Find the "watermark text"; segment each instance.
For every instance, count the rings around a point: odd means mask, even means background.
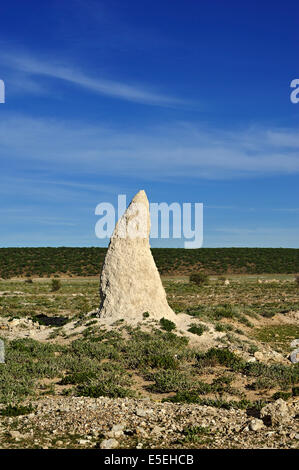
[[[290,99],[293,104],[297,104],[299,101],[299,79],[293,79],[291,82],[290,87],[295,89],[291,92],[290,96]]]
[[[6,103],[5,102],[5,86],[4,81],[0,79],[0,104]]]
[[[150,215],[150,222],[148,219],[148,208],[142,203],[132,203],[126,213],[126,217],[123,217],[127,207],[126,200],[126,195],[118,195],[118,206],[116,211],[112,203],[104,202],[98,204],[95,210],[95,214],[102,217],[97,222],[95,228],[95,234],[99,239],[111,238],[112,234],[120,238],[126,238],[130,239],[139,238],[147,238],[149,234],[152,239],[184,239],[184,248],[200,248],[203,243],[203,203],[185,203],[181,204],[176,202],[169,204],[165,202],[157,203],[150,203],[149,207]],[[116,216],[118,221],[115,230]]]

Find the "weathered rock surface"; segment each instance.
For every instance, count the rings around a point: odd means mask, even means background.
[[[264,424],[262,420],[255,418],[257,419],[253,419],[249,424],[249,429],[252,431],[257,431],[261,430],[264,426]]]
[[[104,263],[101,275],[100,288],[101,302],[99,315],[102,320],[115,321],[124,318],[127,322],[142,320],[144,312],[149,312],[149,318],[159,319],[165,317],[174,320],[176,316],[167,303],[166,294],[162,285],[161,279],[150,250],[149,238],[150,228],[150,221],[149,202],[143,189],[137,193],[124,214],[118,222],[112,235]]]
[[[290,359],[293,364],[294,362],[294,364],[299,362],[299,348],[294,350],[293,350],[291,354],[290,355]]]
[[[283,424],[288,422],[293,418],[293,414],[288,405],[284,400],[279,399],[272,403],[266,405],[261,411],[261,418],[265,418],[269,420],[271,425],[278,425]]]
[[[290,344],[291,348],[294,349],[298,348],[299,346],[299,339],[294,339]]]
[[[103,449],[114,449],[118,447],[119,445],[118,441],[112,438],[112,439],[103,440],[100,445],[100,448]]]

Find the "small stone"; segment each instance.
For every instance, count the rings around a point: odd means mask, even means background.
[[[290,347],[293,349],[298,348],[299,346],[299,339],[295,339],[290,343]]]
[[[115,432],[119,432],[124,430],[125,426],[124,424],[115,424],[117,425],[113,425],[111,431],[115,433]]]
[[[299,348],[292,351],[292,353],[290,355],[290,361],[295,364],[299,362]]]
[[[18,439],[22,438],[22,434],[19,431],[15,430],[14,431],[10,431],[9,433],[10,437],[11,437],[16,440],[20,440]]]
[[[107,439],[103,440],[100,444],[100,448],[103,449],[113,449],[118,448],[119,444],[119,443],[116,439],[112,438],[111,439]]]
[[[152,428],[152,433],[158,435],[162,434],[163,430],[163,428],[159,426],[154,426],[153,430]]]
[[[254,356],[256,360],[261,361],[265,360],[265,357],[263,353],[259,351],[258,351],[254,353]]]
[[[251,357],[246,361],[250,363],[256,362],[257,358],[256,360],[256,357]]]
[[[79,439],[78,442],[79,445],[85,445],[89,443],[89,440],[85,439]]]
[[[249,429],[252,431],[257,431],[263,428],[264,426],[264,424],[262,420],[258,419],[253,419],[249,424]]]
[[[121,431],[115,431],[111,430],[111,431],[107,433],[107,437],[112,438],[118,438],[124,435],[123,431],[119,430]]]
[[[146,417],[147,415],[146,411],[145,410],[141,408],[137,408],[136,413],[137,416],[140,417]]]
[[[271,403],[262,408],[261,413],[261,418],[265,418],[270,420],[271,425],[280,425],[284,423],[286,423],[290,421],[292,417],[290,413],[289,407],[285,401],[281,399],[277,399],[274,403]]]

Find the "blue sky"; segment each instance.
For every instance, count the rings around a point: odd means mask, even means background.
[[[0,213],[1,219],[0,246],[99,246],[107,244],[95,237],[95,208],[102,200],[116,204],[118,194],[127,194],[128,200],[143,187],[152,202],[204,202],[204,246],[238,246],[299,247],[299,206],[298,195],[299,151],[299,105],[290,102],[290,82],[299,76],[298,44],[299,34],[299,7],[296,1],[277,2],[189,1],[168,0],[154,1],[106,1],[72,0],[39,2],[10,0],[1,4],[0,59],[0,77],[6,85],[6,103],[0,105]],[[183,246],[179,240],[153,240],[152,246]]]

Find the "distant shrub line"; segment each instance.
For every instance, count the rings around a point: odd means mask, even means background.
[[[199,249],[163,248],[153,248],[152,252],[156,263],[161,274],[181,274],[190,275],[203,271],[207,274],[247,273],[251,274],[274,273],[299,273],[299,249],[283,248],[203,248]],[[57,275],[82,276],[94,276],[99,274],[106,252],[106,248],[94,247],[84,248],[62,247],[55,248],[46,247],[44,248],[0,248],[0,277],[4,279],[17,276],[25,276],[29,278],[33,276],[48,277]]]

